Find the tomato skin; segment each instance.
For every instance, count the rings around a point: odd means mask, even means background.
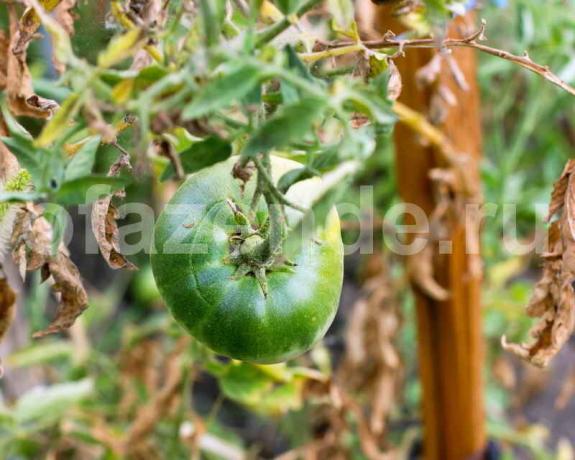
[[[229,238],[236,226],[230,224],[233,214],[225,200],[231,200],[247,212],[256,182],[255,176],[247,183],[243,194],[237,180],[232,178],[231,171],[237,157],[191,175],[176,193],[157,220],[154,232],[154,249],[151,259],[155,279],[161,294],[173,315],[190,334],[216,352],[235,359],[261,363],[271,363],[283,361],[305,352],[326,333],[336,314],[343,280],[343,248],[337,211],[332,209],[323,226],[319,226],[314,237],[304,241],[300,251],[292,256],[293,272],[283,270],[267,272],[268,296],[264,295],[255,277],[248,275],[234,279],[236,266],[226,261],[230,251]],[[309,198],[317,184],[318,178],[296,184],[288,193],[288,197]],[[272,157],[272,170],[275,181],[285,172],[301,165],[281,158]],[[268,212],[262,200],[257,212],[259,222],[263,222]],[[287,216],[290,223],[301,214],[290,209]]]

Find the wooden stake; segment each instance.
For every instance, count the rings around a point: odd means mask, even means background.
[[[470,272],[470,256],[466,254],[466,229],[460,221],[452,221],[452,236],[447,244],[451,244],[452,252],[448,255],[436,254],[434,262],[435,276],[441,285],[450,291],[450,299],[444,302],[437,302],[416,291],[419,366],[423,390],[422,408],[424,424],[424,457],[428,460],[452,460],[479,459],[485,446],[482,369],[484,355],[480,306],[480,276]],[[439,126],[457,150],[479,158],[481,149],[479,94],[475,76],[476,66],[474,51],[467,49],[455,49],[452,55],[465,80],[467,90],[461,88],[444,60],[438,83],[455,95],[456,105],[447,107],[446,117]],[[419,138],[406,125],[398,124],[395,133],[396,157],[399,191],[404,202],[418,204],[429,216],[435,206],[429,172],[433,168],[442,166],[432,148],[424,146]],[[427,115],[430,110],[434,88],[418,88],[415,77],[417,70],[429,62],[435,51],[427,49],[409,49],[404,57],[395,59],[403,79],[403,88],[400,101],[409,107]],[[388,29],[400,34],[403,27],[394,20],[389,7],[376,7],[374,28],[383,35]],[[472,24],[470,17],[454,20],[449,36],[464,36],[458,29],[467,23]],[[471,178],[479,183],[480,179],[477,169]]]

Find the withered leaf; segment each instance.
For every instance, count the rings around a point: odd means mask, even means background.
[[[423,293],[433,299],[439,301],[446,301],[449,297],[449,292],[437,283],[433,276],[433,247],[428,243],[425,248],[418,253],[408,256],[406,260],[406,267],[408,276],[412,283]]]
[[[39,28],[41,24],[41,20],[36,10],[32,7],[28,7],[24,12],[19,22],[19,28],[16,40],[12,47],[13,53],[17,55],[23,53]],[[39,3],[48,13],[58,6],[61,0],[39,0]]]
[[[51,101],[39,97],[33,92],[31,77],[26,61],[26,50],[28,44],[39,25],[39,19],[36,28],[26,29],[28,23],[32,24],[35,13],[25,13],[21,21],[19,23],[13,3],[8,5],[10,25],[10,42],[7,49],[2,50],[2,57],[1,61],[5,61],[5,78],[0,78],[0,88],[5,88],[10,111],[15,115],[46,119],[51,118],[58,105],[55,101]]]
[[[14,314],[16,296],[2,272],[0,272],[0,342],[2,341],[12,321]]]
[[[101,252],[110,267],[114,269],[123,269],[134,270],[138,268],[129,261],[120,253],[119,242],[118,228],[116,220],[118,219],[118,210],[112,202],[113,194],[94,203],[92,211],[92,230],[98,243]]]
[[[505,337],[502,338],[502,346],[513,353],[539,367],[545,367],[571,336],[575,325],[575,293],[573,285],[575,281],[575,234],[574,230],[575,204],[575,179],[572,174],[575,164],[574,160],[569,160],[554,187],[552,194],[548,219],[559,213],[560,217],[550,225],[548,232],[548,253],[544,255],[544,265],[541,278],[536,284],[527,308],[528,315],[539,318],[530,333],[532,339],[529,343],[517,344],[508,343]]]
[[[416,83],[420,88],[425,88],[430,86],[437,81],[437,80],[441,71],[442,54],[438,53],[425,65],[417,70],[415,75]]]
[[[16,174],[19,168],[18,162],[16,158],[4,144],[0,141],[0,181],[6,181],[6,179]],[[2,114],[0,112],[0,136],[8,136],[8,130],[5,124]],[[1,75],[1,69],[0,72]]]
[[[564,204],[564,198],[567,188],[569,180],[570,175],[575,169],[575,160],[568,160],[560,177],[555,183],[553,189],[547,217],[548,222],[555,214],[561,210]]]
[[[76,266],[70,259],[63,244],[53,254],[52,241],[52,229],[50,224],[41,214],[37,206],[28,203],[15,221],[12,239],[13,257],[18,267],[25,267],[26,271],[42,270],[42,279],[45,280],[51,277],[53,281],[52,290],[58,294],[60,303],[57,312],[56,317],[47,328],[34,334],[35,338],[62,331],[70,327],[76,319],[88,306],[88,296],[81,280],[80,274]]]
[[[397,67],[392,59],[388,59],[388,67],[390,74],[389,80],[387,86],[387,95],[388,99],[394,101],[398,99],[401,93],[402,89],[402,80],[401,75]]]
[[[50,334],[60,332],[72,326],[77,318],[88,306],[88,297],[81,281],[80,273],[76,266],[63,251],[59,251],[57,255],[49,258],[45,267],[54,280],[52,289],[60,295],[60,303],[56,317],[47,328],[34,334],[34,338],[38,338]]]
[[[103,198],[95,202],[92,209],[91,220],[92,230],[102,254],[109,266],[114,269],[119,269],[124,268],[130,270],[136,270],[137,266],[130,262],[121,254],[119,246],[119,233],[117,224],[118,212],[112,201],[114,197],[123,197],[124,192],[121,190],[116,193]],[[122,168],[131,168],[128,155],[122,154],[119,158],[110,168],[107,176],[117,176]]]

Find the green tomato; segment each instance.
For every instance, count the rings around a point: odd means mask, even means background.
[[[343,250],[338,213],[334,207],[323,222],[315,227],[314,234],[304,238],[295,253],[290,255],[292,266],[266,269],[267,293],[253,273],[239,274],[232,255],[239,234],[246,229],[245,221],[238,221],[237,210],[247,216],[257,180],[255,174],[242,190],[241,183],[230,174],[237,157],[190,175],[157,219],[154,232],[154,246],[151,258],[153,273],[160,292],[176,320],[194,337],[217,353],[239,360],[262,363],[280,362],[302,354],[323,337],[335,317],[343,282]],[[286,197],[308,207],[321,184],[319,177],[294,184]],[[302,166],[296,162],[272,156],[272,174],[275,181],[286,172]],[[267,208],[263,198],[258,205],[250,229],[266,228]],[[288,226],[292,227],[302,219],[302,213],[286,207]]]

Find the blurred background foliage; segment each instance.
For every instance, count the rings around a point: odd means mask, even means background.
[[[373,262],[352,253],[346,260],[346,278],[340,313],[324,342],[304,358],[288,365],[263,366],[221,361],[185,336],[168,315],[157,292],[145,254],[135,260],[141,269],[135,273],[111,272],[97,256],[75,256],[74,246],[82,244],[83,232],[77,231],[69,248],[90,288],[90,307],[69,334],[13,347],[2,362],[18,384],[3,382],[4,403],[0,407],[0,451],[5,458],[121,458],[121,442],[140,443],[139,458],[218,458],[271,457],[311,443],[321,431],[335,429],[326,421],[326,413],[345,406],[342,422],[352,429],[336,432],[351,458],[364,458],[359,420],[341,398],[325,388],[344,356],[346,326],[352,322],[358,299],[366,298],[364,285]],[[522,313],[539,266],[531,255],[510,255],[502,242],[517,236],[520,242],[535,239],[536,223],[543,219],[551,187],[575,145],[575,108],[568,94],[505,61],[481,55],[479,70],[484,128],[483,184],[486,202],[499,205],[497,214],[484,222],[483,247],[486,275],[483,297],[485,330],[488,342],[487,379],[487,410],[490,436],[498,442],[504,458],[573,459],[575,405],[570,401],[568,384],[574,380],[575,347],[571,342],[548,371],[533,370],[503,354],[498,342],[504,332],[513,340],[523,339],[531,322]],[[569,83],[575,83],[575,1],[510,0],[506,2],[481,2],[479,15],[487,20],[489,44],[519,54],[526,50],[535,61],[547,64]],[[419,410],[420,388],[417,379],[413,306],[400,264],[384,251],[387,273],[393,285],[401,328],[393,341],[401,359],[401,378],[393,377],[398,396],[390,411],[386,442],[397,455],[406,455],[416,447],[420,428]],[[398,201],[391,142],[385,142],[368,161],[345,199],[360,203],[360,185],[373,185],[375,207],[382,214],[373,218],[384,230],[383,215]],[[107,22],[105,2],[80,2],[73,45],[76,53],[93,63],[115,31]],[[29,54],[37,92],[61,100],[66,96],[66,89],[54,83],[55,73],[45,57],[49,40],[34,41]],[[39,330],[45,325],[44,309],[49,292],[37,276],[28,283],[29,294],[20,314],[28,318],[27,330]],[[144,173],[128,190],[127,200],[161,203],[174,191],[168,186],[159,187]],[[519,228],[513,229],[510,216],[500,212],[504,203],[516,204]],[[104,147],[99,154],[99,170],[106,171],[113,153]],[[359,236],[353,220],[344,223],[346,241],[353,241]],[[359,400],[371,397],[360,393]],[[31,121],[28,128],[38,130]]]

